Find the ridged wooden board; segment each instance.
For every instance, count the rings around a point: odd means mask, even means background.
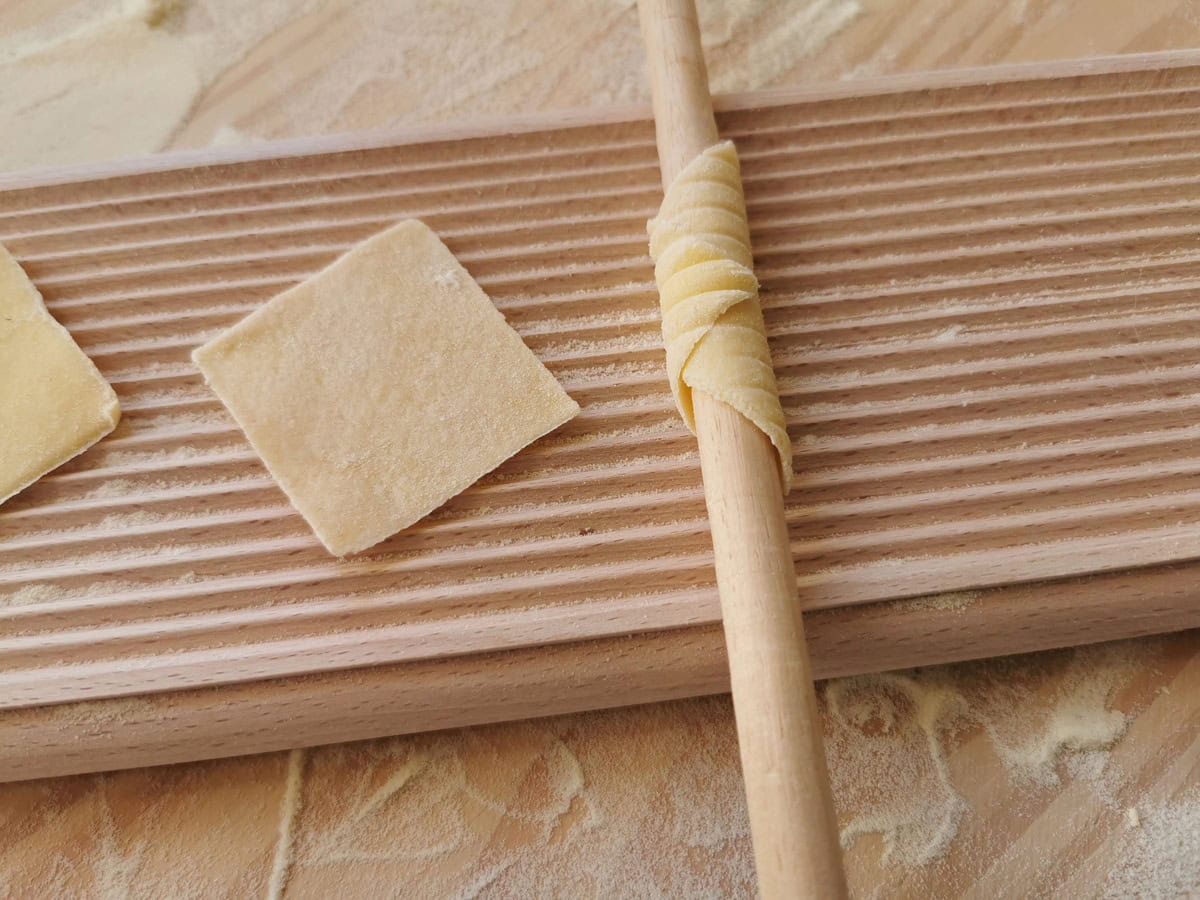
[[[667,392],[644,226],[660,199],[652,126],[642,111],[461,130],[278,145],[0,179],[0,236],[120,394],[126,416],[115,434],[0,508],[0,779],[175,760],[721,690],[723,674],[706,520],[694,449]],[[725,101],[720,126],[741,148],[759,277],[800,479],[787,507],[818,672],[837,674],[1200,626],[1191,559],[1200,556],[1200,297],[1199,54],[1172,55],[873,82]],[[188,359],[192,347],[390,222],[415,215],[437,230],[584,411],[418,525],[359,558],[330,559],[272,482]],[[951,604],[881,602],[930,593],[984,589]]]

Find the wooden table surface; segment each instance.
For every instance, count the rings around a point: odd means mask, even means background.
[[[729,700],[723,697],[283,754],[0,786],[0,897],[243,897],[280,889],[288,897],[565,896],[753,896],[753,875]],[[851,885],[855,896],[1176,896],[1200,890],[1200,655],[1195,634],[830,683],[820,688]],[[518,0],[488,6],[415,0],[265,3],[253,14],[229,0],[187,0],[157,28],[199,57],[195,98],[169,129],[165,147],[183,147],[646,99],[636,12],[630,1],[578,0],[556,4]],[[894,72],[1200,46],[1200,11],[1183,0],[1022,0],[839,0],[786,4],[701,2],[714,90],[729,91]],[[6,0],[0,14],[0,83],[12,34],[52,40],[85,5],[68,0]],[[163,137],[129,132],[123,152],[163,149]],[[82,139],[68,151],[84,162],[110,146]],[[24,127],[15,104],[0,102],[6,132]],[[1088,739],[1093,724],[1118,740]]]

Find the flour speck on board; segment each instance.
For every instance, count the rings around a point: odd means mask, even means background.
[[[976,591],[957,591],[914,598],[906,600],[895,601],[894,608],[916,611],[929,611],[961,613],[976,604],[982,596],[982,592]]]
[[[106,597],[117,596],[147,589],[146,583],[98,578],[85,585],[66,587],[50,582],[34,582],[15,589],[0,592],[0,607],[93,600]],[[173,588],[196,584],[203,580],[193,572],[187,571],[169,578],[155,578],[152,589],[157,592],[168,592]]]

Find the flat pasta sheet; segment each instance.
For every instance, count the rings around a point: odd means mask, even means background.
[[[115,429],[120,417],[120,407],[115,392],[69,334],[47,311],[40,295],[10,253],[0,245],[0,503],[75,456]]]
[[[360,244],[323,271],[282,294],[194,353],[194,359],[285,492],[330,552],[338,556],[361,551],[419,520],[528,444],[570,419],[580,410],[436,235],[419,221],[405,221]]]

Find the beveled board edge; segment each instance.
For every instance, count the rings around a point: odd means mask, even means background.
[[[0,191],[214,165],[306,156],[319,153],[350,152],[410,144],[480,138],[499,133],[516,134],[603,124],[649,120],[652,114],[648,103],[621,106],[544,111],[518,116],[490,116],[430,125],[410,125],[310,137],[274,140],[239,146],[177,150],[117,160],[34,168],[0,174]],[[1200,49],[1167,51],[1089,58],[948,69],[857,78],[843,81],[736,93],[713,98],[716,112],[745,110],[848,97],[869,97],[920,90],[1183,67],[1200,65]]]
[[[552,646],[115,699],[0,712],[0,782],[200,760],[653,702],[727,692],[728,677],[720,628],[709,626]],[[894,601],[810,612],[805,617],[815,675],[820,679],[1034,651],[1200,627],[1200,563],[1152,567],[1031,585],[1008,586],[964,595],[913,601],[897,617]]]

